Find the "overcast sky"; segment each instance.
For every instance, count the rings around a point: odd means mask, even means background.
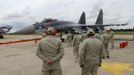
[[[98,14],[101,8],[102,10],[103,8],[104,16],[104,24],[119,23],[129,23],[129,25],[122,28],[130,28],[134,26],[134,5],[133,6],[134,0],[0,0],[0,25],[5,24],[11,24],[14,28],[14,29],[23,27],[29,25],[30,25],[37,21],[39,22],[45,18],[53,18],[61,20],[66,20],[71,21],[78,22],[80,16],[83,11],[85,11],[88,25],[89,24],[94,24],[96,20]]]

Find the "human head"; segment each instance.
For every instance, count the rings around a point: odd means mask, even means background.
[[[110,28],[110,31],[112,31],[112,28]]]
[[[95,33],[93,29],[91,29],[87,31],[88,38],[89,37],[94,36]]]
[[[108,29],[105,30],[109,33],[111,30],[109,27]]]
[[[50,26],[47,30],[47,34],[50,35],[55,35],[56,33],[56,32],[55,28],[51,27]]]
[[[96,28],[95,31],[95,33],[99,33],[99,29]]]

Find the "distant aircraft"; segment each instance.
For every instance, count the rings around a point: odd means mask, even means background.
[[[0,26],[0,34],[5,34],[10,31],[13,27],[9,25],[4,25],[6,26]]]
[[[4,26],[0,26],[0,38],[4,38],[3,35],[4,34],[8,33],[13,27],[9,26],[10,25],[6,25]]]
[[[104,29],[104,27],[111,26],[120,26],[118,25],[122,26],[126,25],[129,23],[121,24],[103,24],[103,10],[101,9],[99,13],[98,17],[95,24],[94,25],[90,25],[86,24],[86,22],[85,13],[83,12],[80,18],[78,23],[76,23],[68,21],[62,21],[54,19],[45,19],[41,22],[39,22],[41,23],[37,22],[34,24],[26,27],[22,29],[15,32],[17,34],[32,34],[36,32],[42,32],[47,31],[45,30],[49,27],[54,27],[57,31],[66,32],[71,31],[69,32],[76,33],[81,33],[85,32],[89,29],[91,28],[96,31],[103,31]]]

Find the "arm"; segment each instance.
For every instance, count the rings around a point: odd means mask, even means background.
[[[74,47],[75,40],[75,36],[73,39],[73,43],[72,41]]]
[[[57,56],[53,58],[52,61],[54,62],[60,60],[62,58],[64,54],[64,50],[62,42],[60,40],[59,47],[59,51],[57,55],[55,55]]]
[[[69,38],[69,37],[68,33],[67,36],[67,42]]]
[[[83,35],[82,33],[81,41],[83,41]]]
[[[104,46],[106,43],[104,33],[102,36],[102,42]]]
[[[42,51],[40,44],[42,43],[39,43],[36,54],[36,56],[38,56],[41,60],[46,61],[47,61],[47,57],[46,59],[43,54],[43,49]]]
[[[80,63],[79,61],[80,66],[83,66],[85,61],[85,55],[86,51],[85,53],[86,49],[86,47],[85,49],[86,45],[85,41],[83,41],[79,49],[80,53]]]

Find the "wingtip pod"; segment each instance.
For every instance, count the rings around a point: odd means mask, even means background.
[[[78,23],[81,24],[86,24],[86,16],[85,18],[86,15],[84,11],[83,11],[81,15]]]

